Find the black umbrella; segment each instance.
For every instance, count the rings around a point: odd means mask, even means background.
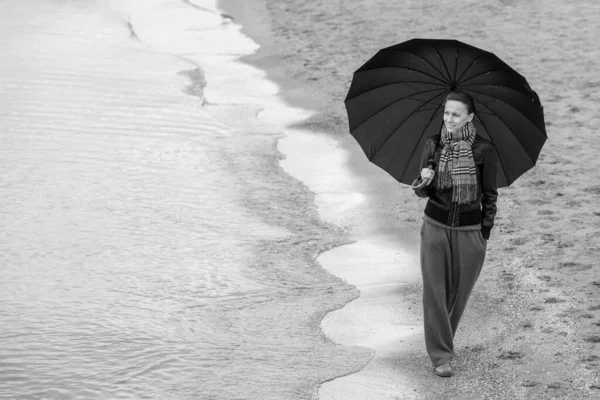
[[[427,138],[438,135],[443,123],[443,102],[449,91],[460,90],[474,98],[476,112],[473,120],[478,135],[490,140],[494,145],[498,156],[498,187],[506,187],[528,170],[533,167],[547,138],[542,107],[538,96],[530,87],[525,78],[493,54],[455,40],[414,39],[381,50],[355,72],[345,103],[349,120],[350,132],[360,145],[370,161],[383,169],[400,182],[410,185],[419,173],[419,162],[423,146]]]

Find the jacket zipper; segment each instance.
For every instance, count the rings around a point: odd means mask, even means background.
[[[451,215],[452,217],[450,226],[455,226],[456,222],[456,215],[457,205],[456,203],[452,203],[452,211]]]

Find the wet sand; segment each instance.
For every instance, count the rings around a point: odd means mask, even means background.
[[[409,1],[394,3],[383,1],[334,1],[322,3],[254,1],[246,2],[231,0],[221,3],[225,10],[244,26],[243,31],[265,46],[246,61],[262,68],[283,88],[282,97],[291,103],[320,111],[297,128],[311,131],[306,140],[319,135],[345,155],[344,171],[354,175],[343,193],[360,193],[361,200],[343,210],[337,222],[363,247],[352,259],[353,245],[339,247],[321,255],[318,260],[326,268],[360,289],[361,297],[323,319],[323,331],[340,344],[371,348],[374,356],[361,372],[325,383],[319,389],[320,399],[425,399],[443,397],[459,399],[502,399],[593,398],[600,393],[600,270],[597,264],[600,248],[598,244],[600,183],[594,172],[600,147],[593,134],[600,119],[593,105],[600,99],[598,74],[600,49],[595,42],[600,6],[589,2],[534,1],[529,3],[509,1],[472,1],[458,8],[453,1]],[[432,374],[422,341],[420,293],[416,244],[424,202],[415,198],[410,188],[398,184],[369,163],[348,133],[343,102],[353,71],[380,48],[414,37],[455,38],[492,51],[522,73],[540,96],[545,112],[549,139],[536,166],[512,186],[500,191],[499,212],[489,245],[486,264],[457,334],[457,375],[451,379],[439,379]],[[375,247],[389,249],[388,260],[372,266],[357,254],[370,254],[366,238],[375,232]],[[295,172],[310,185],[310,173]],[[406,256],[393,258],[394,250]],[[326,200],[320,207],[326,211]]]

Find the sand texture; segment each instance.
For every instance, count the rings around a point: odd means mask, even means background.
[[[435,1],[334,0],[323,2],[256,0],[248,2],[228,2],[231,15],[254,9],[255,19],[248,19],[244,31],[262,41],[263,49],[250,61],[266,68],[270,77],[282,85],[287,101],[321,111],[300,127],[331,135],[351,154],[347,168],[355,174],[371,204],[371,222],[380,223],[382,230],[402,229],[417,237],[425,202],[416,198],[408,186],[400,185],[383,172],[372,168],[348,132],[343,102],[354,70],[381,48],[415,37],[454,38],[493,52],[526,77],[545,107],[548,139],[536,166],[509,188],[500,190],[499,211],[488,248],[487,260],[456,338],[457,356],[457,376],[444,380],[433,376],[421,339],[413,339],[412,345],[394,349],[379,348],[372,362],[361,372],[321,386],[321,398],[426,399],[440,398],[461,399],[583,399],[600,397],[600,273],[597,261],[600,255],[600,180],[596,171],[600,146],[594,133],[600,121],[596,106],[600,98],[600,47],[596,39],[600,33],[600,3],[578,0],[569,2],[533,0]],[[381,310],[393,296],[402,297],[396,318],[420,321],[420,292],[418,282],[392,294],[379,289]],[[396,329],[391,317],[381,311],[382,319],[389,322],[379,329]],[[349,222],[345,227],[353,234],[361,228]],[[360,281],[348,276],[344,279],[360,288]]]

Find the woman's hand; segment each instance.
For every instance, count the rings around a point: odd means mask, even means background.
[[[423,168],[421,171],[421,179],[425,182],[425,186],[429,185],[433,179],[435,175],[435,171],[432,170],[428,168]]]

